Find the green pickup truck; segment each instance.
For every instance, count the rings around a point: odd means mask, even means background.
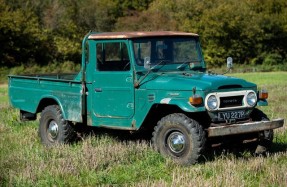
[[[264,152],[273,140],[273,129],[283,127],[284,119],[269,120],[265,114],[255,107],[267,105],[268,92],[264,90],[258,90],[256,85],[241,79],[212,73],[207,71],[197,34],[181,32],[162,31],[160,32],[132,32],[90,33],[85,36],[82,43],[82,64],[80,72],[72,74],[53,74],[9,76],[9,96],[12,106],[20,109],[20,120],[36,120],[37,113],[41,113],[40,118],[39,133],[42,143],[49,146],[72,141],[76,135],[76,129],[87,126],[143,132],[152,130],[152,141],[154,149],[163,155],[170,157],[180,164],[193,164],[197,162],[202,154],[207,141],[214,142],[234,140],[241,141],[255,139],[258,144],[258,152]],[[232,67],[232,59],[228,58],[228,66]]]

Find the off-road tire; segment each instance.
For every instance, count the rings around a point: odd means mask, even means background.
[[[58,144],[62,144],[71,142],[75,138],[76,134],[76,133],[73,127],[68,121],[64,120],[61,109],[58,105],[51,105],[44,108],[44,109],[41,114],[39,129],[39,135],[43,144],[47,146],[52,146]],[[50,127],[50,129],[54,129],[53,133],[51,133],[51,130],[49,131],[49,127]]]
[[[266,154],[267,152],[270,148],[271,147],[274,135],[273,129],[271,130],[267,130],[259,132],[259,138],[257,147],[255,151],[255,154],[258,155]],[[251,116],[252,121],[269,121],[269,119],[265,113],[260,110],[256,108],[252,111]]]
[[[205,132],[202,127],[198,122],[194,120],[189,118],[185,115],[180,113],[174,113],[176,114],[171,114],[164,117],[158,122],[154,129],[152,140],[153,145],[154,149],[163,155],[172,158],[176,162],[182,165],[189,165],[197,163],[203,151],[205,144],[206,139]],[[173,150],[172,146],[170,146],[170,142],[171,136],[178,137],[177,134],[180,137],[183,137],[185,143],[183,149],[177,152]]]

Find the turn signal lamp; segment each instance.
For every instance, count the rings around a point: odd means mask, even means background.
[[[262,91],[259,91],[259,99],[267,99],[268,97],[268,91],[264,90],[260,90]]]
[[[199,95],[195,95],[189,98],[189,102],[193,105],[198,105],[202,104],[203,100],[202,97],[199,96]]]

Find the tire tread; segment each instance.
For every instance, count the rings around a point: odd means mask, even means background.
[[[55,114],[55,115],[57,119],[53,119],[60,122],[59,123],[58,125],[61,126],[62,132],[59,132],[59,136],[60,136],[57,142],[54,143],[68,143],[74,140],[76,133],[73,127],[70,123],[70,122],[64,119],[62,112],[59,106],[57,105],[50,105],[46,107],[45,107],[42,112],[41,114],[39,130],[39,134],[41,138],[43,144],[50,145],[51,145],[55,144],[46,139],[48,138],[41,137],[44,135],[40,135],[44,132],[41,133],[41,128],[46,128],[44,127],[46,118],[45,120],[47,114]],[[44,129],[42,129],[43,132]]]
[[[184,126],[188,130],[192,137],[191,136],[193,143],[194,149],[191,154],[189,158],[186,160],[179,160],[180,163],[184,165],[194,164],[198,162],[200,156],[201,156],[204,149],[206,139],[205,134],[205,132],[200,124],[196,121],[188,117],[184,114],[180,113],[175,113],[166,116],[161,119],[154,128],[154,132],[152,134],[152,142],[153,146],[156,151],[160,152],[160,148],[157,144],[158,134],[159,136],[160,132],[164,126],[168,123],[176,123],[176,124]]]

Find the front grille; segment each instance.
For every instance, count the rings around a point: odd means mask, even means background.
[[[223,108],[234,107],[243,106],[243,100],[244,96],[243,95],[239,95],[239,96],[222,97],[220,99],[220,104],[219,108]]]

